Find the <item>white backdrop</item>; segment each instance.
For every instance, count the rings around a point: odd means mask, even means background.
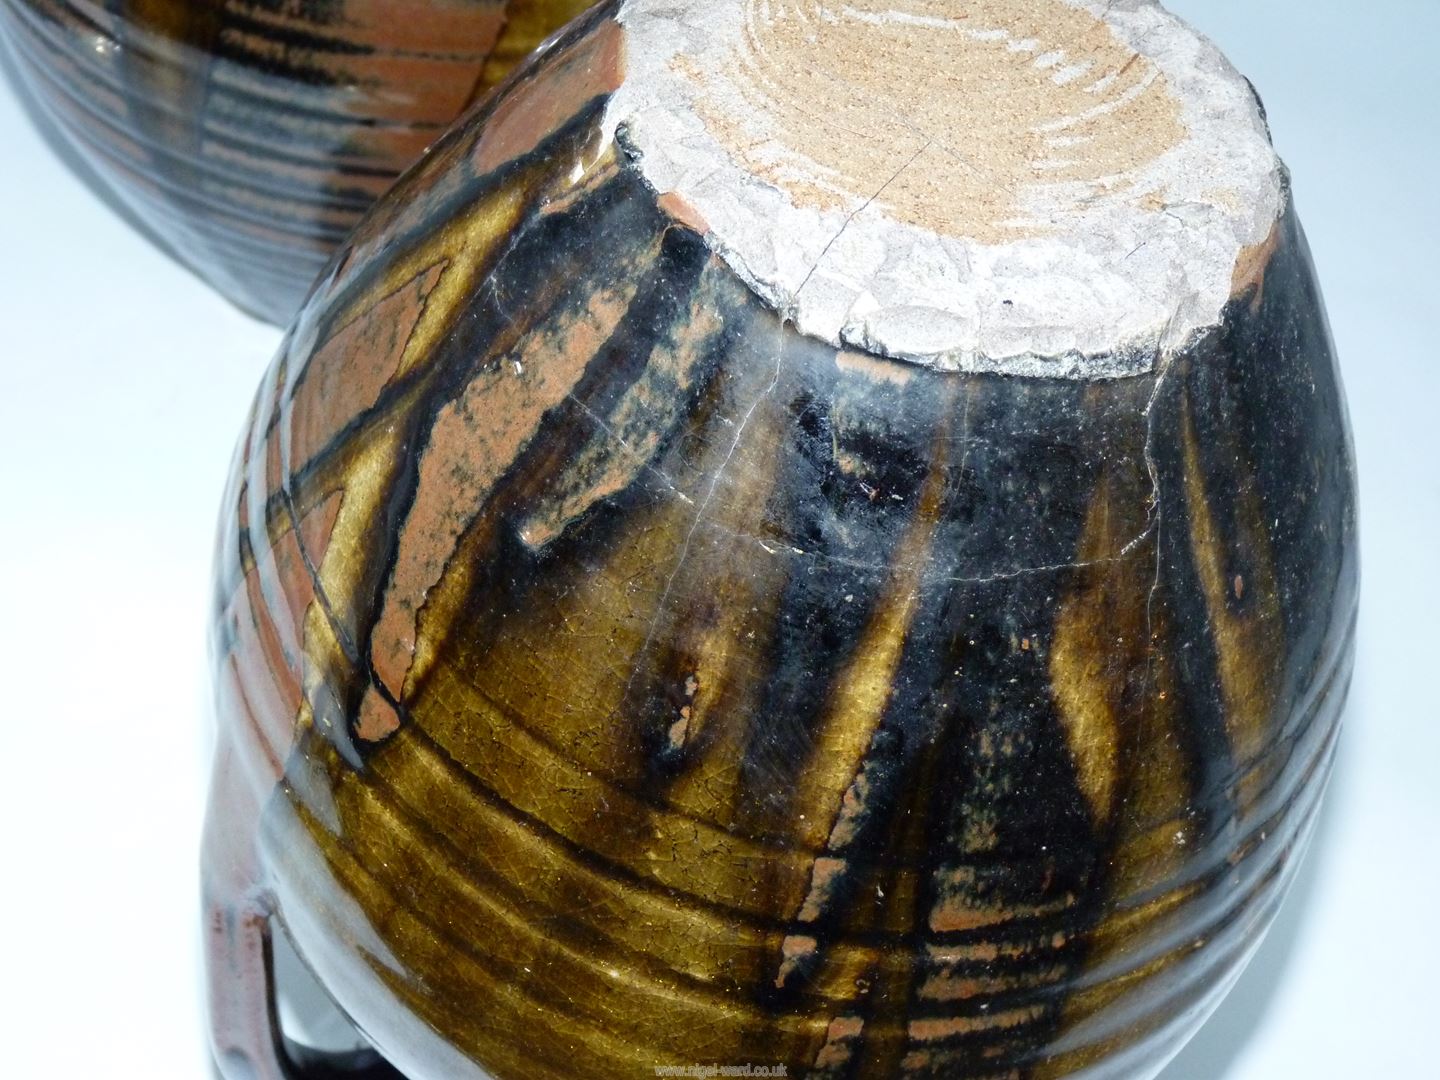
[[[3,729],[0,830],[0,1076],[30,1078],[199,1080],[207,1075],[199,998],[196,860],[210,737],[204,644],[213,525],[228,459],[253,388],[280,335],[234,311],[135,233],[62,163],[13,93],[13,80],[0,80],[0,677]],[[1261,90],[1321,269],[1349,391],[1361,465],[1364,574],[1359,660],[1340,763],[1313,850],[1269,940],[1217,1016],[1165,1073],[1164,1080],[1312,1080],[1440,1077],[1430,1052],[1440,938],[1435,911],[1440,713],[1430,668],[1440,655],[1440,350],[1436,350],[1440,268],[1440,83],[1430,55],[1440,37],[1438,0],[1172,0],[1170,5],[1216,39]]]

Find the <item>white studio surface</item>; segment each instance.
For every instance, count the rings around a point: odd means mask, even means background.
[[[0,1076],[12,1078],[203,1080],[208,1074],[200,991],[197,859],[211,733],[205,643],[214,524],[230,453],[259,377],[281,335],[240,314],[140,236],[65,165],[18,100],[9,64],[0,85],[0,320],[0,373],[0,665],[8,724],[0,812],[4,824]],[[1440,294],[1440,207],[1433,180],[1440,163],[1440,82],[1430,54],[1440,34],[1437,0],[1385,0],[1360,7],[1341,0],[1170,0],[1169,6],[1211,36],[1261,91],[1316,254],[1342,361],[1359,453],[1364,573],[1358,662],[1338,768],[1312,851],[1270,937],[1211,1023],[1164,1073],[1161,1080],[1418,1079],[1440,1075],[1430,1043],[1440,937],[1435,827],[1440,821],[1440,708],[1430,666],[1440,654],[1440,417],[1440,358],[1435,327]]]

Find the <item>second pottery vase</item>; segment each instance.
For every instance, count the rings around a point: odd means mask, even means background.
[[[590,5],[586,0],[292,0],[0,0],[0,22],[38,99],[101,177],[180,258],[238,306],[273,323],[288,323],[328,256],[367,208],[471,103],[499,82],[547,36]]]
[[[1152,1077],[1213,1008],[1258,944],[1296,868],[1329,772],[1351,663],[1357,591],[1353,475],[1345,411],[1320,296],[1286,180],[1251,89],[1211,45],[1148,0],[974,0],[856,0],[842,8],[801,0],[628,0],[601,5],[451,136],[375,208],[319,283],[260,390],[224,505],[214,634],[222,730],[205,846],[213,1041],[227,1077],[317,1076],[276,1038],[266,948],[278,925],[376,1050],[364,1063],[418,1080],[619,1078],[745,1064],[810,1078]]]

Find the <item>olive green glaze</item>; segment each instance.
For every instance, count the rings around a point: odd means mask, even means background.
[[[236,304],[271,322],[288,323],[327,257],[367,208],[469,104],[499,82],[548,35],[590,5],[584,0],[0,0],[0,23],[36,96],[106,182],[178,256]]]
[[[216,1047],[228,1076],[281,1076],[267,1011],[266,919],[277,916],[341,1007],[406,1077],[653,1077],[655,1065],[756,1063],[810,1078],[1151,1076],[1216,1003],[1268,925],[1316,816],[1350,668],[1357,578],[1350,444],[1330,344],[1302,234],[1290,213],[1218,325],[1152,374],[1097,382],[951,374],[833,348],[797,334],[662,204],[599,123],[624,62],[608,4],[451,136],[364,223],[309,302],[260,391],[226,502],[217,585],[216,658],[223,727],[205,859]]]

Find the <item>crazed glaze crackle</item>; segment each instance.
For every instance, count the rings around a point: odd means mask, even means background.
[[[226,1077],[312,1078],[351,1068],[422,1078],[650,1077],[660,1067],[760,1064],[800,1077],[1040,1079],[1153,1077],[1215,1005],[1262,937],[1316,818],[1351,665],[1356,592],[1353,472],[1344,408],[1315,274],[1256,99],[1214,48],[1149,1],[1002,0],[955,4],[631,0],[601,5],[455,131],[364,220],[318,284],[260,390],[227,493],[216,587],[215,655],[222,728],[204,862],[214,1041]],[[375,1049],[345,1061],[293,1058],[273,1032],[266,948],[276,922]]]

